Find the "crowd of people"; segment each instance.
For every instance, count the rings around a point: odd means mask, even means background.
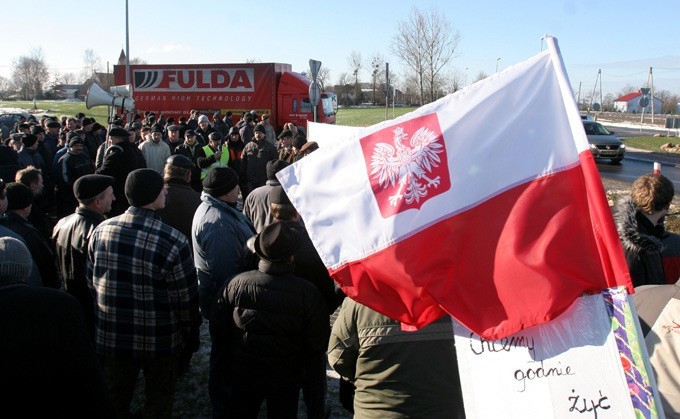
[[[327,362],[343,377],[341,392],[345,407],[359,417],[465,417],[452,332],[448,316],[416,332],[403,332],[399,323],[347,298],[330,277],[299,215],[277,179],[276,173],[320,148],[297,127],[287,124],[277,136],[266,114],[247,113],[234,125],[231,114],[207,116],[193,110],[188,118],[175,120],[151,113],[139,114],[126,124],[118,118],[106,128],[87,116],[30,118],[20,122],[0,148],[0,311],[1,390],[7,403],[19,406],[26,415],[105,417],[131,417],[131,403],[140,372],[145,380],[144,417],[171,417],[176,378],[187,371],[200,344],[199,329],[207,321],[211,344],[208,384],[213,417],[256,417],[264,400],[270,417],[296,417],[301,393],[308,418],[327,418],[326,367]],[[616,211],[619,231],[634,285],[644,292],[638,302],[645,333],[652,332],[666,305],[676,297],[680,272],[680,236],[664,231],[663,222],[675,193],[671,182],[658,173],[636,179],[629,197],[620,202]],[[654,371],[665,381],[661,386],[665,409],[680,412],[667,361],[651,347]],[[331,329],[329,316],[339,308],[338,317]]]

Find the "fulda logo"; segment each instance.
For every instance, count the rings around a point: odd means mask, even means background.
[[[139,91],[153,91],[157,92],[185,90],[195,92],[254,92],[254,70],[246,68],[229,69],[219,68],[202,68],[200,69],[169,69],[135,70],[133,75],[134,81],[134,90]]]

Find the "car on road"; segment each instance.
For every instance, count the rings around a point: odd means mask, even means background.
[[[593,121],[593,119],[592,115],[588,114],[581,114],[581,119],[585,121]]]
[[[625,144],[617,137],[598,122],[583,120],[583,124],[593,157],[605,159],[609,159],[614,163],[620,163],[624,157],[626,149]]]
[[[26,113],[2,113],[0,116],[0,136],[3,141],[9,137],[10,132],[21,117],[27,118],[30,115]]]

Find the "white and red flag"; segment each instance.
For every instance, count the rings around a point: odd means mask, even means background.
[[[397,119],[369,127],[350,138],[317,151],[277,175],[304,220],[313,241],[331,275],[351,298],[406,324],[420,328],[447,312],[482,338],[497,339],[557,317],[579,296],[623,284],[632,293],[630,278],[613,220],[554,37],[547,37],[548,49],[528,60]]]

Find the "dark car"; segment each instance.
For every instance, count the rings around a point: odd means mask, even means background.
[[[624,157],[625,151],[625,144],[615,136],[613,132],[609,131],[599,123],[592,121],[585,121],[584,119],[583,124],[592,153],[595,158],[600,158],[609,159],[614,163],[620,163]]]
[[[8,138],[11,131],[15,125],[19,121],[22,116],[25,118],[29,116],[29,114],[19,113],[4,113],[0,115],[0,129],[1,139],[4,140]]]

